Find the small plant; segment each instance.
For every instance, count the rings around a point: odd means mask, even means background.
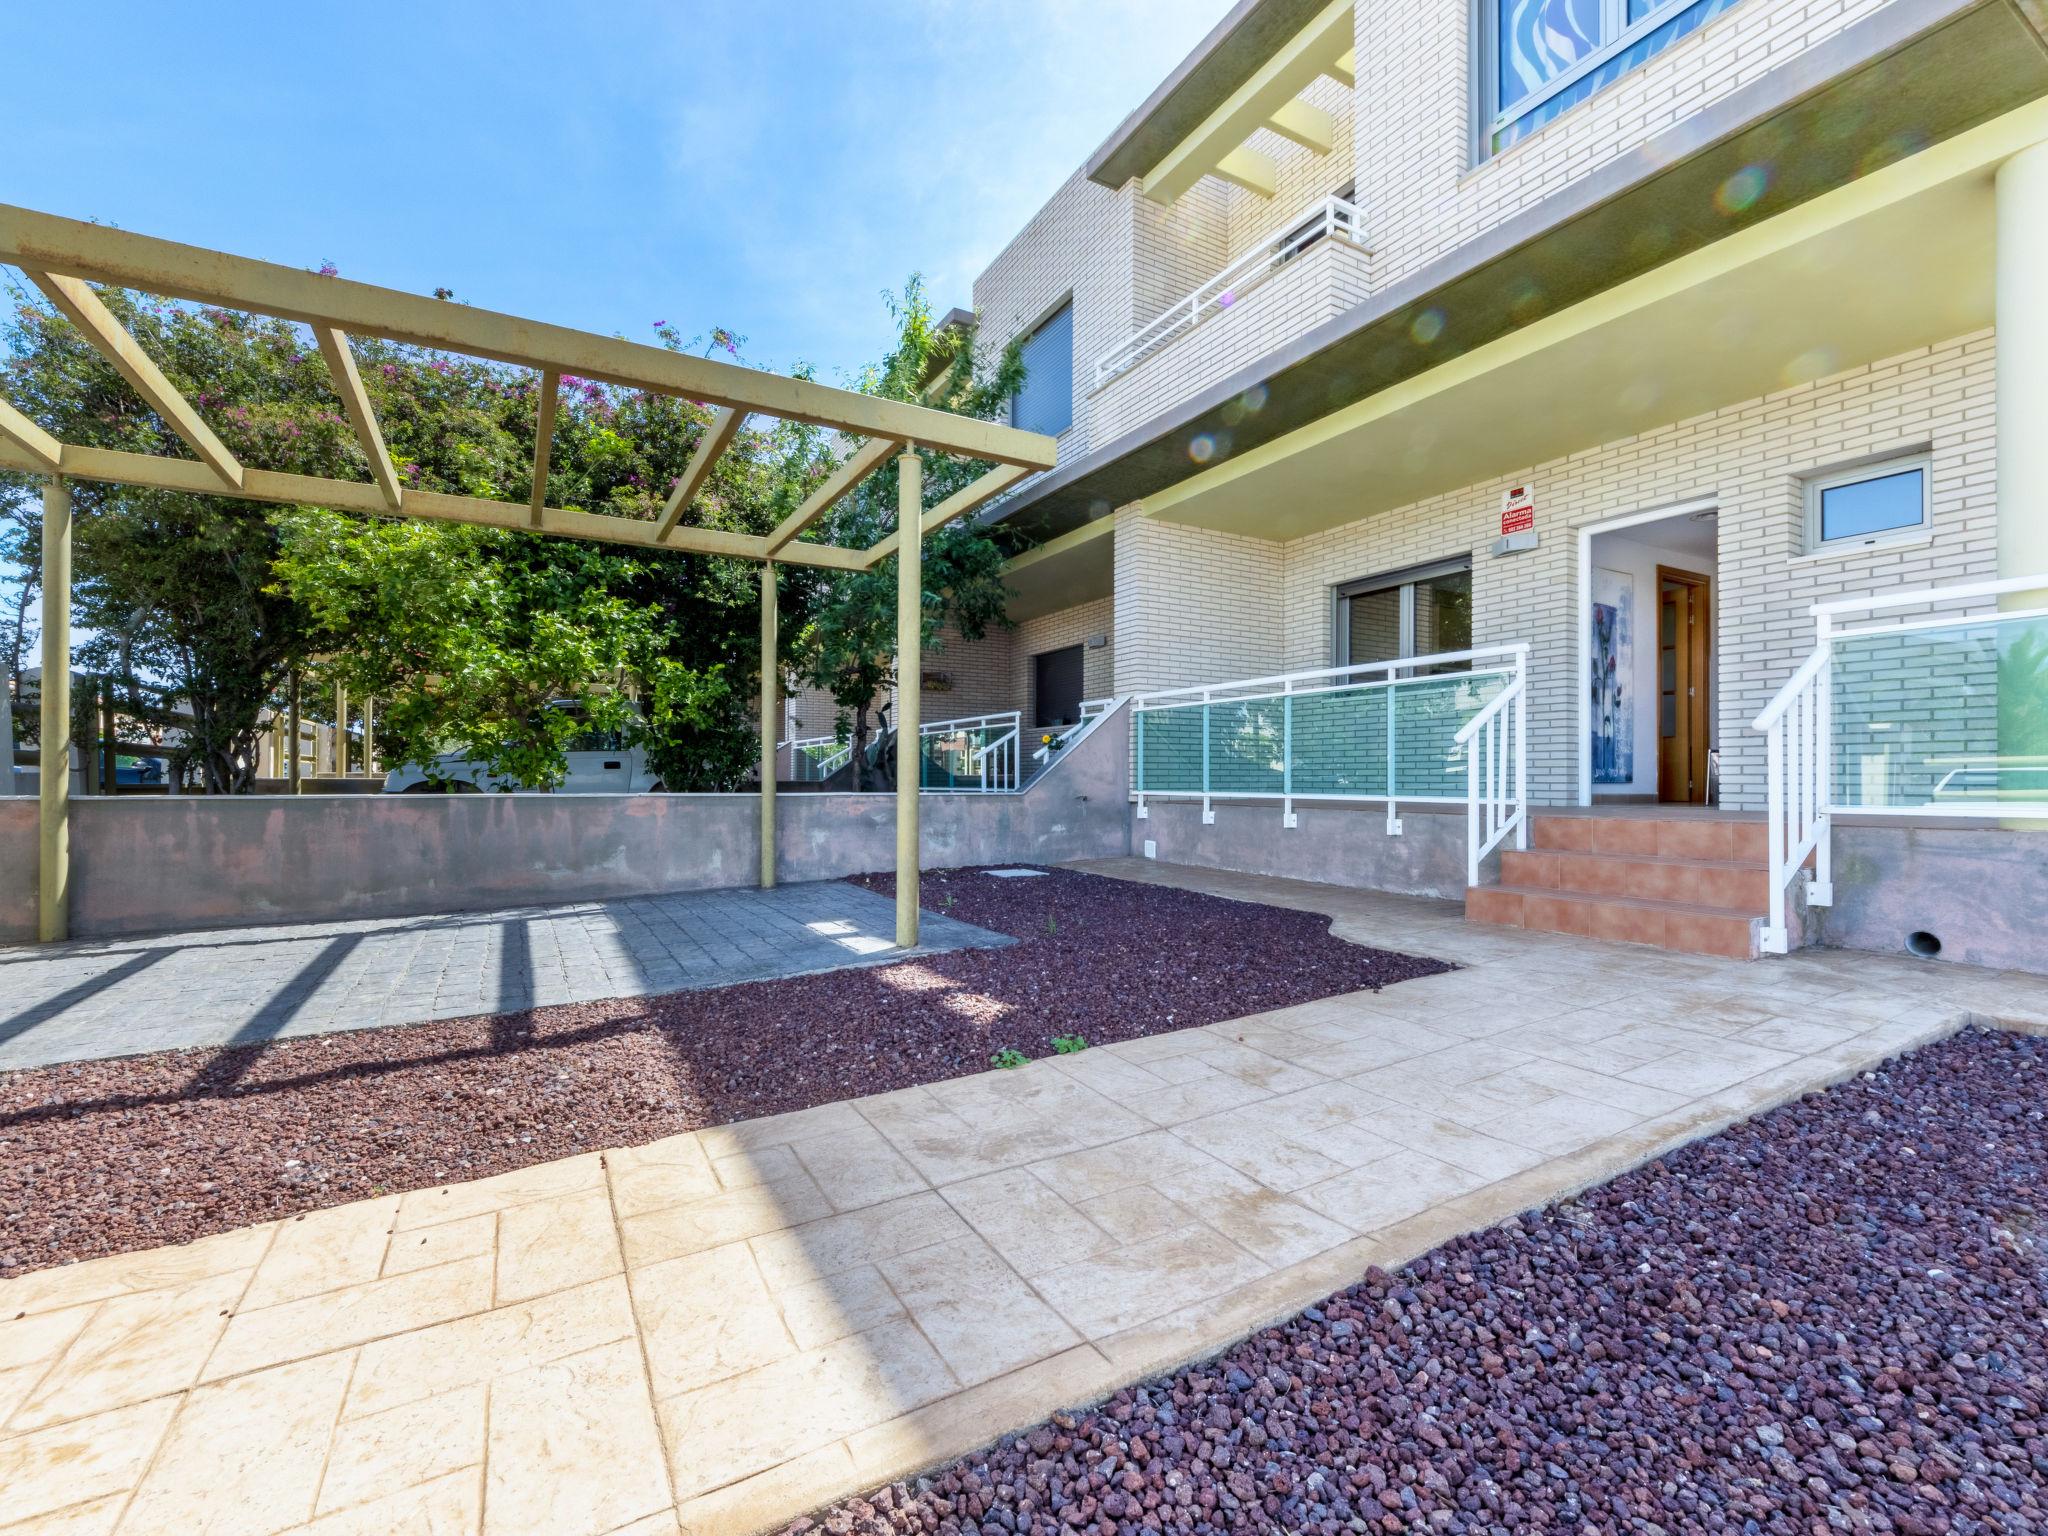
[[[955,903],[955,898],[953,894],[949,892],[945,896],[941,904],[941,909],[943,913],[950,914],[954,907]]]
[[[1020,1050],[1006,1047],[992,1054],[990,1060],[993,1067],[1000,1069],[1012,1069],[1025,1065],[1028,1059]]]
[[[1048,936],[1056,936],[1058,929],[1056,916],[1049,913],[1046,918],[1045,929]]]
[[[1057,1035],[1051,1037],[1051,1043],[1056,1054],[1074,1054],[1088,1049],[1088,1042],[1079,1034]]]

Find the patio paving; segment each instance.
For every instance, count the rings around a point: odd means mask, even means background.
[[[408,918],[234,929],[0,949],[0,1070],[185,1047],[224,1045],[726,985],[896,960],[893,900],[837,881]],[[921,953],[1010,944],[1009,937],[928,911],[921,919]]]
[[[1456,905],[1120,860],[1097,871],[1329,913],[1340,936],[1461,961],[1469,969],[1248,1018],[422,1191],[0,1282],[0,1532],[233,1531],[741,1532],[758,1529],[971,1448],[1127,1381],[1202,1356],[1383,1266],[1572,1190],[1972,1021],[2048,1022],[2048,980],[1866,955],[1816,952],[1748,964],[1465,924]]]

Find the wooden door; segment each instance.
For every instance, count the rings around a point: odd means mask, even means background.
[[[1711,619],[1706,575],[1661,566],[1657,567],[1658,795],[1659,802],[1705,804],[1708,790],[1708,754],[1711,743],[1710,711]]]

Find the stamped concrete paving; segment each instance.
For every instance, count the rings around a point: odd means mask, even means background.
[[[731,984],[895,959],[893,899],[838,881],[755,889],[719,890],[482,913],[220,930],[142,938],[0,948],[0,1070],[190,1046],[213,1046]],[[928,912],[920,925],[923,953],[1011,943],[1011,938]]]
[[[1197,1356],[1385,1266],[1979,1018],[2048,1020],[2048,984],[2038,978],[1835,953],[1742,964],[1464,924],[1455,906],[1138,863],[1106,871],[1328,912],[1341,936],[1455,958],[1470,969],[1219,1025],[346,1207],[146,1253],[116,1256],[0,1282],[0,1532],[663,1532],[749,1531],[974,1446],[1121,1383]]]

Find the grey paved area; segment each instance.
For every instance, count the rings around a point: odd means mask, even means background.
[[[0,948],[0,1070],[172,1048],[237,1043],[709,987],[896,959],[893,900],[842,882],[818,882],[762,890],[724,890],[536,908],[339,923],[227,929],[141,938]],[[1008,943],[1008,937],[927,911],[922,918],[920,954]]]

